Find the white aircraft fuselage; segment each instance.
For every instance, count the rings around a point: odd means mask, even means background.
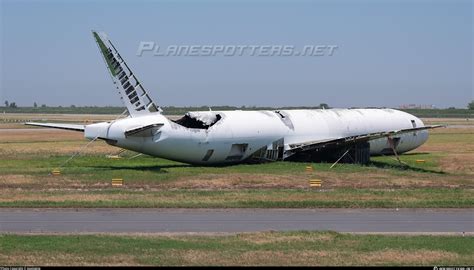
[[[246,160],[263,147],[267,151],[276,151],[274,142],[281,140],[284,155],[274,159],[286,159],[285,151],[291,149],[291,145],[296,145],[303,142],[315,142],[384,131],[398,130],[424,126],[423,122],[418,118],[410,114],[392,109],[323,109],[321,110],[283,110],[278,112],[272,111],[237,111],[195,112],[195,116],[221,115],[221,119],[208,128],[189,128],[176,123],[159,113],[119,120],[109,123],[99,123],[86,126],[85,131],[85,137],[89,139],[102,138],[115,146],[158,157],[193,164],[205,164],[210,165],[236,163]],[[415,149],[424,143],[428,137],[428,130],[421,130],[396,136],[400,140],[395,147],[397,153],[403,153]],[[390,147],[387,137],[369,141],[371,155],[379,155],[387,152]],[[160,127],[145,136],[125,136],[125,132],[132,129],[157,123]]]

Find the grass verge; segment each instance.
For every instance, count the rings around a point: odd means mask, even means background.
[[[304,190],[287,189],[235,190],[177,190],[143,191],[113,189],[93,191],[88,190],[56,191],[30,191],[26,192],[12,191],[0,191],[0,207],[62,207],[66,208],[87,207],[106,207],[115,208],[120,207],[135,208],[470,208],[474,206],[474,189],[448,188],[433,189],[426,188],[422,189],[385,189],[381,190],[365,189]]]
[[[102,235],[0,235],[0,265],[205,265],[408,265],[474,265],[474,244],[473,237],[451,236],[407,236],[385,235],[355,235],[330,232],[272,232],[206,236],[188,235],[178,235],[158,236],[148,235],[126,236]]]

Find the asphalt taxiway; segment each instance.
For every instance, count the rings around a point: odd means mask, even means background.
[[[15,208],[9,209],[0,209],[0,233],[156,233],[207,232],[226,233],[268,231],[317,230],[329,230],[341,232],[364,233],[470,233],[474,233],[474,209],[19,209]]]

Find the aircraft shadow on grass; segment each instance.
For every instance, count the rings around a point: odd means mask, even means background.
[[[95,168],[107,169],[116,170],[131,170],[146,171],[162,173],[167,173],[169,172],[165,169],[178,168],[182,168],[197,167],[192,165],[186,164],[171,164],[169,165],[127,165],[129,166],[121,165],[114,165],[106,166],[102,165],[96,166],[92,166]]]
[[[404,171],[409,171],[425,173],[441,174],[442,175],[446,174],[446,172],[435,170],[416,167],[407,164],[403,164],[397,163],[395,164],[390,162],[378,161],[370,161],[369,166],[371,166],[384,169],[394,169]]]
[[[102,165],[92,166],[95,168],[107,169],[118,170],[131,170],[146,171],[162,173],[169,173],[166,169],[179,168],[197,168],[202,166],[197,165],[187,164],[166,164],[162,165],[112,165],[108,166]],[[425,173],[442,174],[446,174],[446,172],[435,170],[416,167],[406,164],[397,163],[386,161],[377,161],[371,160],[368,165],[369,166],[385,169],[394,169],[404,171],[409,171]],[[403,156],[420,156],[430,154],[423,152],[418,152],[416,153],[408,153],[401,156],[403,160]],[[228,165],[214,166],[215,167],[230,167],[233,165],[226,164]],[[297,163],[308,164],[305,162],[290,161]]]
[[[425,173],[442,174],[442,175],[446,174],[446,172],[437,170],[415,167],[405,163],[394,163],[385,161],[377,161],[371,160],[369,164],[369,166],[374,166],[374,167],[387,169],[388,168],[400,170],[418,172]],[[423,152],[416,152],[414,153],[406,153],[402,155],[400,155],[400,157],[402,161],[403,162],[403,157],[428,155],[431,153]],[[389,156],[392,157],[393,159],[393,156]]]

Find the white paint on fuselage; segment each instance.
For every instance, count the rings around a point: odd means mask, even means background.
[[[328,109],[324,110],[283,110],[279,112],[287,118],[282,120],[281,116],[273,111],[215,111],[223,118],[208,129],[194,129],[186,128],[175,123],[159,113],[137,117],[121,119],[108,124],[102,123],[86,126],[85,137],[92,139],[98,136],[116,141],[116,146],[150,155],[193,164],[217,164],[235,162],[226,160],[233,144],[249,144],[242,161],[261,148],[283,138],[285,149],[289,149],[289,145],[309,142],[313,142],[371,133],[413,128],[412,119],[417,127],[424,126],[423,122],[415,116],[401,111],[390,109]],[[412,150],[423,144],[428,139],[428,132],[424,130],[395,136],[401,139],[396,148],[398,153]],[[163,125],[154,136],[125,138],[124,132],[131,129],[156,123]],[[382,149],[388,149],[389,145],[386,138],[370,141],[371,155],[381,154]],[[203,158],[211,148],[214,152],[207,162]]]

